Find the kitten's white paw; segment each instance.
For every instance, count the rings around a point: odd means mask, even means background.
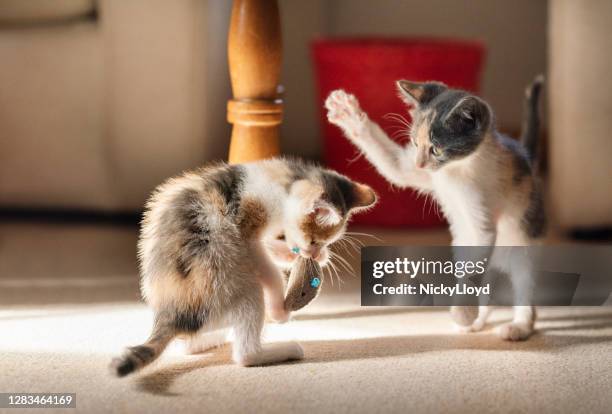
[[[462,333],[472,333],[481,331],[484,327],[485,323],[483,320],[476,319],[472,324],[466,326],[455,323],[454,324],[453,323],[455,332]]]
[[[327,117],[330,122],[344,129],[346,133],[353,137],[357,134],[359,128],[363,123],[366,117],[365,113],[360,109],[358,101],[354,95],[349,94],[342,90],[335,90],[326,98],[325,106],[328,110]]]
[[[288,360],[300,360],[304,358],[304,351],[302,347],[299,343],[295,342],[291,342],[287,344],[288,348],[287,352]]]
[[[476,319],[472,325],[470,326],[471,330],[471,332],[477,332],[483,330],[483,329],[485,325],[485,320],[483,319]]]
[[[453,320],[457,325],[468,327],[471,326],[478,316],[479,310],[478,306],[452,306],[450,309],[450,313]]]
[[[511,341],[519,341],[527,339],[534,332],[533,325],[526,323],[520,323],[512,322],[500,326],[498,330],[498,334],[501,339]]]
[[[304,351],[300,344],[296,342],[288,342],[290,343],[270,344],[264,344],[259,352],[246,355],[234,355],[233,358],[236,363],[246,367],[251,366],[264,365],[294,360],[300,360],[304,358]]]
[[[453,328],[454,332],[461,334],[464,334],[472,332],[471,327],[472,326],[464,326],[453,322]]]

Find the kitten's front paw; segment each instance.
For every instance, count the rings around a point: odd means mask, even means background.
[[[342,90],[335,90],[327,97],[325,104],[327,111],[327,117],[330,123],[334,124],[344,129],[347,134],[351,138],[356,138],[360,128],[366,118],[366,116],[359,106],[359,102],[354,95],[349,94]]]
[[[508,323],[499,327],[498,333],[501,339],[509,341],[519,341],[526,340],[532,334],[534,330],[532,325],[527,323]]]

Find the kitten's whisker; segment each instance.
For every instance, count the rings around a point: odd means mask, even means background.
[[[329,267],[330,271],[330,276],[334,277],[333,276],[333,272],[334,273],[336,269],[335,270],[335,265],[332,259],[333,259],[333,256],[330,255],[330,257],[328,261],[327,266]],[[332,284],[333,286],[333,281]]]
[[[330,282],[333,288],[334,284],[332,270],[333,269],[331,261],[329,261],[326,265],[324,269],[324,276],[326,271],[327,272]]]
[[[345,243],[348,248],[352,248],[355,252],[358,252],[359,250],[358,246],[356,246],[354,242],[348,238],[346,234],[345,234],[341,240]]]
[[[387,119],[395,121],[409,128],[411,127],[411,123],[402,115],[397,113],[388,113],[383,116],[383,119]]]
[[[399,131],[392,132],[390,135],[391,138],[397,139],[402,136],[404,136],[403,130],[399,130]]]
[[[410,128],[408,128],[402,125],[403,126],[398,126],[392,127],[390,128],[391,132],[392,132],[390,136],[393,138],[397,139],[402,138],[410,138]]]
[[[337,263],[341,266],[348,272],[352,275],[354,274],[354,270],[350,263],[343,257],[341,255],[335,254],[335,256],[338,260],[339,263]]]
[[[410,128],[410,125],[409,124],[405,124],[405,123],[396,119],[392,119],[394,120],[392,121],[399,122],[400,125],[405,128]]]
[[[339,282],[337,283],[340,283],[340,279],[337,268],[334,262],[330,258],[329,264],[331,269],[332,269],[336,276],[336,278]],[[333,274],[330,273],[330,278],[332,281],[332,286],[334,285],[333,282]]]
[[[430,194],[426,193],[422,193],[422,197],[424,201],[422,208],[422,219],[424,219],[426,214],[428,215],[431,214],[431,210],[432,206],[431,201]]]
[[[334,268],[336,269],[336,275],[338,283],[338,285],[340,288],[343,283],[344,283],[340,275],[341,272],[339,270],[336,264],[334,264]]]
[[[346,244],[347,242],[341,238],[336,241],[338,248],[340,248],[346,253],[352,257],[353,257],[353,252],[348,248]]]
[[[425,210],[428,204],[429,196],[429,194],[425,194],[424,205],[423,203],[422,212],[422,218],[420,219],[424,220],[425,218],[426,213]]]
[[[346,236],[345,235],[345,240],[348,245],[351,248],[357,253],[360,252],[360,246],[357,245],[353,240],[346,238]]]
[[[355,162],[363,156],[363,153],[359,151],[358,151],[356,155],[352,158],[347,160],[347,162],[349,165]]]
[[[347,232],[347,234],[356,236],[360,236],[369,237],[374,239],[377,241],[382,242],[382,239],[372,234],[360,232]]]
[[[393,131],[404,131],[406,130],[404,126],[399,126],[395,125],[397,126],[391,126],[389,129]]]
[[[342,270],[337,268],[340,266],[352,274],[353,273],[352,268],[350,269],[346,269],[347,263],[345,259],[341,257],[338,253],[330,252],[331,253],[331,257],[330,262],[334,264],[334,268],[336,268],[336,272],[339,283],[339,284],[344,282],[343,281],[339,274],[338,270]],[[333,260],[337,260],[337,263]]]
[[[365,247],[365,245],[362,241],[355,237],[353,237],[350,235],[346,235],[348,241],[349,240],[350,240],[354,242],[361,247]]]

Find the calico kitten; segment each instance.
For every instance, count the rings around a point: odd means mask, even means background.
[[[493,112],[487,103],[478,97],[461,90],[452,89],[439,82],[416,83],[403,80],[396,82],[400,96],[410,108],[412,123],[409,130],[410,142],[404,148],[393,141],[361,110],[355,97],[341,90],[332,92],[326,102],[329,121],[341,128],[348,139],[354,144],[388,181],[400,187],[411,187],[435,197],[449,222],[454,246],[527,246],[532,238],[542,235],[544,228],[544,219],[540,186],[533,167],[536,157],[539,127],[538,103],[543,79],[539,78],[527,90],[524,130],[520,143],[497,132],[495,128]],[[511,274],[517,303],[531,303],[528,297],[516,297],[529,294],[533,280],[529,263],[523,260],[508,268],[509,261],[496,255],[501,249],[493,251],[489,266],[505,267],[505,271]],[[531,306],[515,306],[514,321],[500,328],[500,337],[509,340],[525,340],[533,331],[535,308]],[[481,307],[479,317],[465,330],[476,331],[483,328],[488,312],[487,307]]]
[[[128,348],[123,356],[114,360],[111,366],[116,375],[124,376],[154,361],[176,336],[186,337],[192,348],[203,349],[209,341],[201,339],[204,334],[218,328],[232,326],[234,334],[233,358],[236,363],[247,366],[265,364],[303,358],[302,348],[296,343],[262,345],[260,337],[264,321],[264,293],[270,317],[278,321],[286,321],[290,313],[284,307],[284,289],[281,272],[271,259],[287,265],[299,255],[316,259],[324,264],[329,256],[328,245],[341,238],[351,214],[372,206],[377,198],[369,187],[353,182],[340,174],[295,160],[274,159],[240,165],[221,164],[186,173],[161,185],[150,198],[142,224],[139,246],[143,296],[153,309],[155,314],[153,331],[145,344]],[[284,235],[284,240],[278,240],[278,235]]]

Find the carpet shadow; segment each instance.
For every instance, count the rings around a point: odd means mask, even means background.
[[[601,320],[612,321],[612,312],[600,313],[602,312],[597,312],[589,314],[581,314],[573,316],[574,315],[564,315],[546,316],[538,317],[538,320],[543,321],[554,321],[577,320]],[[599,306],[594,308],[600,308]]]
[[[574,315],[562,315],[537,317],[536,322],[536,332],[542,333],[552,331],[566,331],[592,329],[603,329],[612,327],[612,313],[598,313]],[[510,322],[512,318],[503,318],[493,321],[487,321],[484,327],[483,331],[487,331],[496,327],[497,326]],[[558,321],[565,321],[569,323],[565,325],[548,327],[540,328],[538,325],[542,322],[556,322]]]
[[[191,356],[188,361],[164,366],[158,369],[152,366],[153,372],[141,374],[136,380],[136,389],[142,392],[155,395],[171,397],[180,396],[181,394],[169,391],[171,387],[177,378],[192,371],[204,368],[225,365],[233,364],[230,354],[230,345],[225,345],[204,354]]]
[[[612,342],[612,335],[569,335],[559,334],[545,335],[538,330],[529,340],[520,342],[510,342],[502,340],[492,333],[469,334],[465,335],[451,334],[381,337],[344,340],[302,341],[305,352],[305,360],[289,362],[284,364],[304,365],[396,357],[417,356],[418,354],[464,350],[495,352],[511,351],[554,354],[571,347]],[[169,397],[181,395],[169,390],[179,377],[204,368],[223,365],[232,365],[229,346],[227,345],[199,358],[159,368],[136,379],[136,389],[142,392]],[[573,324],[564,328],[568,330],[582,328]],[[235,369],[266,369],[264,368],[237,368]],[[556,332],[565,327],[556,327]]]
[[[297,314],[292,316],[292,320],[299,321],[315,320],[340,319],[375,316],[388,315],[406,314],[422,312],[442,312],[450,310],[448,306],[416,306],[412,307],[381,307],[366,309],[357,309],[338,312],[334,312],[311,314]],[[612,321],[612,312],[610,313],[597,313],[581,315],[574,317],[570,315],[564,315],[544,317],[538,317],[538,321],[584,320],[607,320]],[[500,319],[494,323],[486,325],[490,328],[495,325],[509,321],[511,319]]]
[[[429,352],[440,352],[462,350],[468,350],[494,352],[505,351],[517,352],[556,353],[567,348],[584,345],[612,342],[612,335],[595,336],[567,335],[543,335],[536,332],[529,340],[520,342],[512,342],[504,341],[493,334],[439,335],[383,337],[351,340],[329,341],[315,341],[303,342],[306,358],[302,363],[324,363],[340,361],[409,356]]]
[[[577,330],[599,330],[608,328],[612,328],[612,313],[595,313],[593,314],[581,315],[574,317],[564,316],[566,317],[559,316],[538,318],[538,320],[543,321],[555,322],[556,321],[569,321],[567,325],[545,327],[538,330],[541,332],[566,331]]]
[[[313,314],[299,314],[292,316],[292,320],[298,321],[313,320],[340,319],[375,316],[401,314],[408,314],[410,313],[440,311],[448,310],[448,307],[379,307],[372,309],[358,309],[338,312],[334,312]]]

